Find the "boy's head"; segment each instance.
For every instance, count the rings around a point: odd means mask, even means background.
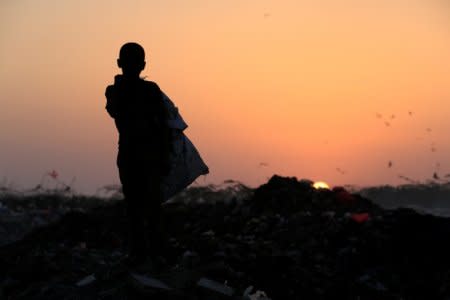
[[[140,73],[145,67],[146,62],[145,61],[145,52],[143,47],[138,44],[133,42],[130,42],[123,45],[120,50],[119,57],[117,60],[118,67],[122,69],[123,75],[129,77],[139,77]]]

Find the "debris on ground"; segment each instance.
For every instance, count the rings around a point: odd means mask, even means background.
[[[343,188],[325,189],[313,189],[311,181],[274,175],[269,181],[240,198],[235,194],[221,201],[217,194],[209,194],[214,201],[209,202],[205,194],[197,193],[198,201],[192,196],[186,201],[175,199],[164,204],[165,223],[168,235],[167,249],[158,269],[143,265],[138,271],[129,269],[122,263],[127,249],[125,207],[121,200],[94,208],[80,210],[70,209],[55,220],[35,227],[23,237],[0,247],[0,295],[6,299],[283,299],[450,299],[450,219],[418,213],[410,209],[386,210],[360,195],[351,193]],[[10,216],[9,207],[2,206],[0,213]]]

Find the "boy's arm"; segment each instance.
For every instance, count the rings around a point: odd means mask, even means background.
[[[107,97],[106,107],[105,107],[107,111],[112,118],[116,118],[117,116],[118,111],[117,104],[117,99],[114,87],[113,85],[108,85],[105,92],[106,99]]]

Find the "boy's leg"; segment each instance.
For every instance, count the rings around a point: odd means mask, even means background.
[[[142,199],[143,195],[142,186],[143,188],[142,181],[143,183],[142,175],[138,173],[136,169],[131,166],[122,166],[119,170],[120,177],[123,192],[126,203],[128,222],[129,236],[128,234],[129,248],[129,255],[138,259],[144,259],[147,254],[147,237],[145,226],[146,217]]]
[[[147,251],[145,225],[145,219],[142,215],[141,211],[137,206],[131,202],[135,201],[129,201],[127,204],[128,211],[129,233],[129,255],[133,257],[138,258],[144,259],[147,255]]]
[[[152,256],[163,256],[166,244],[166,240],[167,238],[164,223],[163,211],[161,206],[162,202],[161,183],[161,178],[157,173],[150,178],[150,185],[149,183],[150,190],[149,205],[147,222],[148,224],[149,246],[149,250]]]

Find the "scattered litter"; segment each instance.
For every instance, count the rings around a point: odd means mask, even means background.
[[[227,296],[232,296],[234,293],[234,289],[228,286],[212,280],[205,278],[201,278],[197,283],[198,286],[208,289]]]
[[[132,279],[133,277],[136,281],[144,286],[157,289],[170,290],[172,289],[167,285],[161,281],[157,279],[150,277],[142,275],[137,274],[135,273],[131,273]]]
[[[65,207],[69,201],[64,198],[50,201],[57,204],[39,206],[42,199],[27,207],[22,202],[2,200],[2,204],[8,209],[0,219],[0,237],[10,233],[21,232],[20,226],[38,217],[46,220],[56,213],[61,213],[61,219],[27,235],[22,240],[0,248],[0,268],[4,275],[0,280],[0,290],[7,299],[60,299],[64,297],[75,299],[134,299],[130,293],[166,293],[182,299],[228,299],[236,296],[245,300],[270,299],[261,289],[267,290],[272,299],[325,299],[331,297],[338,299],[356,299],[358,294],[362,299],[372,299],[375,292],[378,299],[391,298],[394,294],[406,300],[425,293],[431,299],[441,299],[443,295],[450,295],[450,285],[448,279],[450,244],[444,237],[450,235],[450,219],[421,214],[411,209],[386,210],[371,200],[372,196],[354,193],[350,187],[340,187],[330,190],[316,191],[311,180],[289,177],[273,176],[268,182],[253,190],[246,189],[233,182],[228,182],[226,191],[207,187],[195,186],[164,206],[164,213],[167,218],[168,239],[161,268],[153,268],[149,263],[138,266],[139,273],[130,273],[130,268],[124,265],[127,241],[124,201],[112,202],[95,209],[85,209],[84,205]],[[405,190],[405,195],[421,194],[420,198],[430,194],[430,189]],[[200,205],[195,201],[201,196],[206,202]],[[443,180],[446,173],[442,170],[438,175]],[[380,187],[383,195],[390,187]],[[351,284],[342,289],[343,280]],[[28,276],[31,267],[35,276]],[[225,201],[232,198],[240,201]],[[78,288],[86,285],[93,288]]]
[[[254,287],[251,285],[245,289],[243,295],[243,297],[249,297],[249,296],[252,291]]]
[[[94,274],[91,274],[77,282],[76,284],[78,287],[82,287],[88,285],[92,283],[96,280],[96,278]]]
[[[253,294],[249,295],[249,298],[252,300],[271,300],[266,294],[264,291],[259,290],[257,291]]]
[[[363,223],[369,220],[370,215],[368,214],[370,213],[354,213],[352,214],[351,215],[351,219],[357,223]]]

